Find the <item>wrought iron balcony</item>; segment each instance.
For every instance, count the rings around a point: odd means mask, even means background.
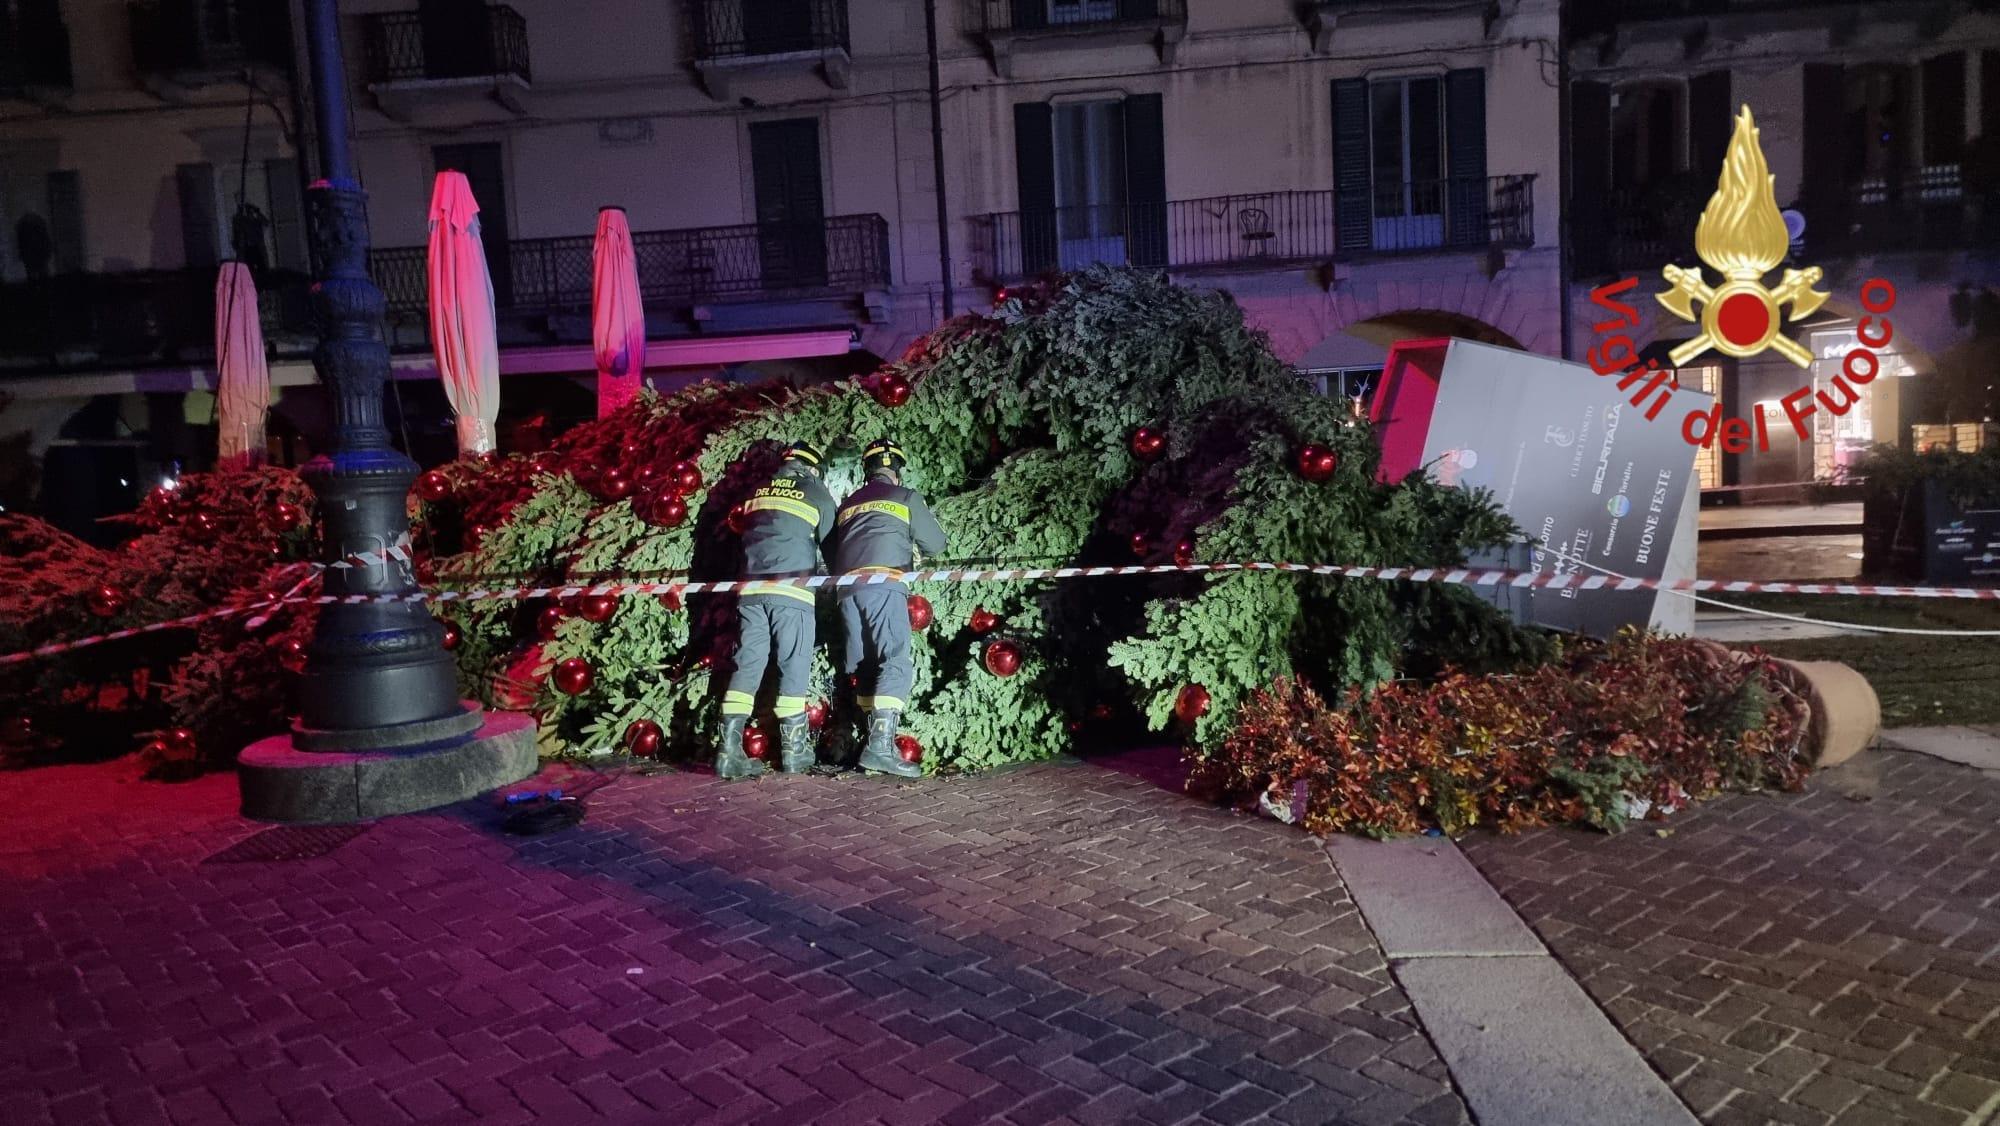
[[[690,7],[695,58],[699,61],[742,59],[807,52],[818,53],[849,48],[847,0],[694,0]]]
[[[1149,266],[1178,270],[1251,270],[1300,263],[1324,263],[1382,255],[1530,246],[1533,238],[1533,176],[1507,176],[1391,185],[1352,195],[1332,190],[1270,192],[1144,204],[1067,207],[1036,213],[993,213],[973,219],[975,269],[983,278],[1006,280],[1094,264]]]
[[[209,74],[239,75],[246,66],[261,65],[290,73],[289,5],[265,0],[134,0],[129,10],[135,67],[144,75],[181,79]]]
[[[889,283],[888,223],[880,215],[851,215],[800,224],[765,224],[633,232],[642,301],[650,308],[683,309],[703,304],[830,296],[886,287]],[[507,314],[587,311],[591,301],[592,240],[591,236],[514,240],[506,245],[506,272],[494,269],[496,304]],[[376,249],[370,268],[393,313],[422,314],[427,308],[425,247]]]
[[[1982,208],[1961,183],[1958,166],[1946,164],[1899,177],[1871,178],[1797,205],[1807,224],[1792,257],[1801,262],[1890,253],[1944,253],[1959,249],[2000,244],[2000,208]],[[1612,194],[1608,232],[1576,231],[1576,264],[1583,275],[1655,272],[1667,263],[1689,263],[1694,257],[1695,226],[1716,185],[1699,177],[1682,176]]]
[[[43,91],[68,91],[72,86],[70,44],[68,30],[62,18],[58,0],[21,0],[10,7],[0,7],[0,96]]]
[[[529,44],[526,21],[515,9],[505,5],[492,5],[477,10],[469,19],[447,9],[447,15],[434,17],[418,12],[390,12],[363,17],[366,75],[370,85],[511,76],[526,84],[531,81]]]
[[[45,370],[123,364],[210,362],[213,352],[216,272],[213,267],[199,269],[60,274],[40,279],[0,284],[0,369]],[[313,340],[308,278],[301,273],[271,270],[258,277],[260,309],[267,341],[281,354],[306,354]]]
[[[1114,28],[1124,25],[1155,25],[1165,22],[1184,23],[1186,18],[1185,0],[976,0],[986,34],[1036,32],[1087,32]]]

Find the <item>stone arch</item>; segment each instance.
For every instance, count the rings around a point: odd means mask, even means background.
[[[1455,335],[1497,342],[1544,354],[1557,354],[1560,344],[1557,288],[1553,271],[1518,265],[1488,274],[1483,268],[1427,272],[1421,262],[1360,266],[1355,276],[1341,281],[1329,289],[1268,295],[1237,293],[1250,324],[1266,332],[1278,357],[1295,365],[1313,346],[1344,331],[1362,336],[1401,331],[1400,339],[1420,335]]]

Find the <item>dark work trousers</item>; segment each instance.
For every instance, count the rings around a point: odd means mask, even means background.
[[[742,596],[738,603],[738,634],[735,653],[735,666],[722,699],[723,715],[750,715],[768,663],[775,660],[778,670],[778,694],[773,713],[781,719],[802,714],[806,708],[815,638],[815,603],[783,593]]]
[[[863,710],[905,711],[913,681],[913,667],[909,652],[910,634],[907,588],[899,584],[883,584],[848,588],[840,592],[840,606],[844,631],[843,671],[851,676],[858,675],[857,702]]]

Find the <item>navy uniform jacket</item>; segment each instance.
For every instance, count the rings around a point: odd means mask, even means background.
[[[745,525],[741,539],[744,552],[744,578],[801,577],[816,572],[821,547],[836,528],[836,505],[819,478],[801,462],[788,460],[771,481],[757,491],[743,505]],[[810,601],[811,591],[799,590]]]
[[[937,555],[946,548],[946,536],[922,497],[914,490],[883,480],[870,481],[845,499],[838,509],[836,534],[831,546],[830,568],[838,574],[874,569],[910,570],[914,565],[913,546],[929,555]]]

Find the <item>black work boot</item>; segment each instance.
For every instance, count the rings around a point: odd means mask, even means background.
[[[923,774],[921,764],[904,762],[895,744],[899,718],[899,712],[878,710],[870,713],[867,742],[857,765],[864,771],[891,774],[906,778],[921,778]]]
[[[802,774],[811,772],[816,764],[816,755],[812,743],[809,717],[803,714],[780,719],[778,727],[782,770],[789,774]]]
[[[719,747],[715,761],[716,775],[725,780],[735,780],[759,777],[767,770],[764,764],[749,757],[744,751],[743,742],[749,716],[732,715],[724,717]]]

